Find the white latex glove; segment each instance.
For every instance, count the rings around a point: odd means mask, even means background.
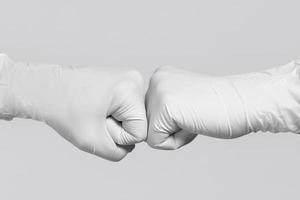
[[[220,77],[190,72],[170,67],[163,67],[158,69],[152,76],[146,98],[147,110],[149,125],[147,143],[154,148],[163,149],[176,149],[190,142],[195,138],[197,134],[220,138],[235,138],[253,132],[261,131],[280,132],[289,132],[300,133],[300,64],[295,61],[286,65],[257,72]]]
[[[5,55],[0,55],[0,79],[1,83],[0,88],[0,114],[2,119],[11,119],[15,117],[22,118],[28,118],[45,122],[59,133],[63,137],[72,143],[80,149],[107,159],[113,161],[117,161],[121,159],[134,148],[134,144],[142,141],[146,138],[147,130],[147,124],[144,105],[143,84],[143,77],[136,71],[129,71],[125,72],[119,69],[115,69],[94,67],[77,67],[53,65],[43,65],[24,63],[15,63]]]

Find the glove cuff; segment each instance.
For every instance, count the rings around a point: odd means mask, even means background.
[[[13,62],[7,55],[0,53],[0,119],[7,120],[12,120],[14,116],[12,115],[10,107],[11,101],[10,85],[9,73],[10,69],[8,68],[11,68],[13,64]]]

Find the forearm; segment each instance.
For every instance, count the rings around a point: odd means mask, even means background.
[[[245,74],[223,77],[221,79],[224,85],[222,87],[227,84],[231,90],[228,95],[227,103],[233,107],[238,107],[239,109],[235,110],[231,110],[232,114],[230,116],[233,123],[238,124],[238,120],[244,122],[245,130],[248,132],[267,131],[274,132],[290,132],[299,133],[300,129],[300,81],[299,66],[296,62],[292,62],[286,65],[257,72]],[[236,116],[243,116],[242,119],[234,116],[234,113],[237,113]]]
[[[43,110],[48,107],[43,102],[49,102],[45,99],[49,98],[47,91],[56,91],[58,96],[60,87],[58,86],[56,81],[59,77],[62,67],[58,65],[37,64],[33,64],[24,62],[15,62],[5,55],[1,53],[0,58],[0,65],[1,69],[0,73],[1,89],[1,103],[0,118],[10,120],[15,117],[22,118],[29,118],[37,120],[43,121]],[[37,94],[39,97],[37,100]]]

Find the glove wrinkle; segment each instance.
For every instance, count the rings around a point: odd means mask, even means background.
[[[245,132],[248,133],[252,131],[253,129],[253,127],[250,121],[249,112],[249,108],[247,107],[247,103],[245,103],[245,99],[235,85],[232,80],[228,79],[226,79],[228,82],[232,87],[236,93],[236,94],[242,105],[242,109],[244,114],[244,116],[246,120],[246,128]]]
[[[146,138],[147,124],[144,103],[144,98],[142,94],[143,83],[143,79],[139,72],[135,71],[127,71],[107,68],[87,67],[81,67],[41,64],[35,64],[27,62],[14,62],[5,55],[0,55],[0,119],[27,118],[44,122],[57,132],[64,138],[80,149],[87,152],[112,161],[118,161],[125,157],[127,153],[133,150],[135,143],[140,142]],[[111,110],[119,112],[114,114]],[[112,116],[107,119],[110,114]],[[112,119],[114,116],[116,120]]]
[[[219,100],[219,101],[222,105],[225,118],[226,118],[228,131],[226,135],[230,135],[228,136],[225,137],[227,138],[232,138],[233,136],[232,132],[231,125],[229,118],[228,109],[225,103],[224,104],[224,100],[222,96],[218,90],[214,85],[214,78],[212,78],[211,81],[211,87],[215,94]],[[218,132],[217,134],[221,137],[222,137],[220,125],[221,124],[220,121],[216,124],[218,124]]]
[[[179,70],[175,68],[160,68],[152,75],[147,95],[147,107],[149,122],[149,129],[147,141],[149,145],[155,148],[166,149],[175,149],[180,147],[183,140],[177,140],[178,133],[184,131],[194,134],[200,134],[220,138],[236,138],[250,133],[259,131],[276,133],[281,132],[287,132],[300,133],[300,61],[294,61],[284,65],[250,73],[223,76],[218,77]],[[186,138],[185,143],[189,142]]]

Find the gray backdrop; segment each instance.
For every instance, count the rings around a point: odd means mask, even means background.
[[[135,67],[143,73],[147,81],[153,71],[157,66],[166,64],[173,65],[196,71],[221,75],[254,71],[277,65],[286,63],[300,56],[300,1],[251,0],[247,1],[231,0],[190,1],[162,0],[143,1],[139,0],[115,1],[66,1],[52,0],[47,1],[29,0],[25,1],[3,0],[0,4],[0,50],[15,60],[50,63],[120,67]],[[222,140],[200,136],[191,144],[177,151],[160,151],[151,149],[145,144],[139,144],[133,153],[119,163],[113,163],[82,152],[78,150],[45,125],[34,121],[17,119],[12,122],[0,121],[0,199],[133,199],[300,199],[300,136],[286,133],[282,134],[259,133],[232,140]]]

